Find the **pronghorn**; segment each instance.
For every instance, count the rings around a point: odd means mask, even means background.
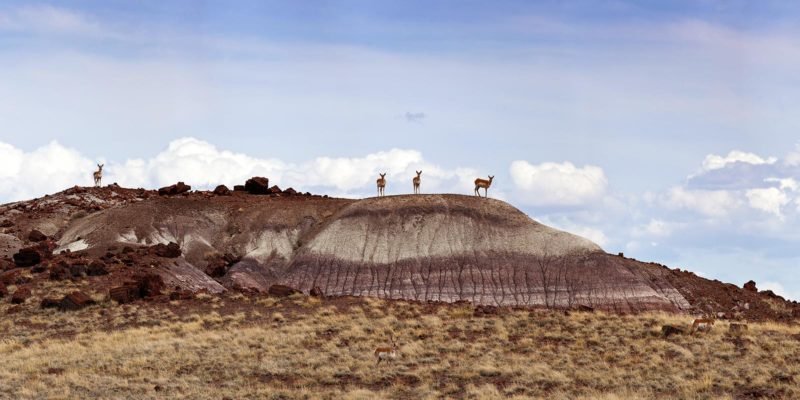
[[[378,178],[376,182],[377,184],[378,196],[384,196],[384,190],[386,185],[386,181],[385,177],[386,173],[379,173],[380,177],[381,178]]]
[[[491,186],[494,176],[489,176],[489,180],[487,180],[479,178],[475,180],[475,194],[480,197],[479,190],[480,188],[484,188],[486,197],[488,197],[488,188]]]
[[[391,347],[378,347],[374,353],[377,359],[376,365],[381,363],[380,362],[385,359],[387,360],[392,360],[396,358],[398,354],[398,346],[391,335],[390,338],[392,345]]]
[[[421,178],[420,178],[422,171],[415,171],[417,175],[412,179],[414,192],[416,194],[420,193],[420,186]]]
[[[95,185],[95,187],[99,187],[101,183],[102,175],[102,171],[104,164],[97,164],[98,168],[98,171],[93,172],[93,176]]]
[[[712,317],[710,318],[699,318],[694,320],[692,326],[690,333],[692,334],[697,331],[706,330],[710,331],[716,320]]]

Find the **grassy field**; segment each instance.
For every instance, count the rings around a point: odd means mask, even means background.
[[[203,295],[195,300],[153,302],[119,306],[96,294],[99,304],[74,313],[39,309],[36,298],[15,309],[5,299],[0,306],[0,398],[77,398],[306,399],[546,398],[550,399],[721,398],[800,398],[800,327],[774,324],[751,324],[743,337],[728,335],[728,323],[720,322],[708,333],[661,338],[662,324],[688,325],[691,317],[662,314],[622,316],[599,313],[565,313],[540,310],[508,310],[492,316],[476,316],[469,305],[437,305],[358,299],[321,300],[301,296],[285,299],[236,295],[220,297]],[[388,345],[390,334],[397,338],[401,357],[376,366],[375,347]],[[35,292],[36,297],[49,292],[45,287]]]

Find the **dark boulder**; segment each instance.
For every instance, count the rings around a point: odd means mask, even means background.
[[[74,264],[76,265],[72,265],[69,267],[70,273],[70,275],[74,278],[82,278],[86,276],[87,274],[87,266],[83,264]]]
[[[120,304],[126,304],[134,301],[141,298],[139,287],[135,284],[127,284],[122,286],[109,289],[109,297],[113,300]]]
[[[154,274],[146,273],[134,277],[137,283],[141,297],[153,297],[161,294],[165,287],[164,281],[161,276]]]
[[[164,187],[163,187],[158,190],[158,194],[162,196],[172,196],[180,194],[185,193],[191,190],[191,186],[187,185],[183,182],[177,182],[179,183]]]
[[[231,191],[230,190],[227,186],[223,185],[219,185],[214,189],[213,193],[218,196],[226,196],[231,195]]]
[[[60,306],[61,301],[57,299],[53,298],[44,298],[40,303],[40,308],[44,309],[51,308],[59,308]]]
[[[86,272],[88,276],[97,276],[106,275],[109,273],[105,263],[99,260],[93,260],[89,265]]]
[[[6,219],[1,222],[0,223],[0,228],[5,228],[12,227],[14,226],[14,222],[11,221],[7,219]]]
[[[64,262],[61,262],[57,264],[50,267],[49,276],[50,280],[58,281],[62,280],[69,279],[71,275],[70,267]]]
[[[177,243],[171,242],[165,245],[166,244],[160,243],[155,245],[150,248],[153,253],[154,254],[160,257],[169,258],[176,258],[181,256],[181,251],[180,247]]]
[[[268,178],[262,177],[252,177],[245,182],[244,188],[248,193],[253,194],[269,194],[269,182]]]
[[[674,335],[683,335],[685,332],[683,328],[672,325],[664,325],[661,330],[663,338],[667,338]]]
[[[25,302],[31,295],[31,291],[29,287],[25,286],[26,287],[21,287],[16,290],[13,294],[11,298],[11,304],[21,304]]]
[[[743,285],[743,289],[750,292],[757,293],[758,291],[756,284],[753,280],[750,280]]]
[[[18,269],[13,269],[5,271],[0,274],[0,284],[5,285],[13,285],[18,283],[18,281],[21,277],[22,270],[17,268]]]
[[[322,290],[317,286],[316,286],[310,290],[310,296],[315,297],[320,297],[320,298],[324,297],[324,294]]]
[[[282,190],[276,185],[269,188],[269,193],[273,195],[277,195],[282,193]]]
[[[29,247],[21,249],[17,253],[13,255],[13,260],[15,264],[19,267],[30,267],[40,263],[42,259],[41,255],[38,250],[34,247]]]
[[[40,242],[46,240],[47,240],[48,237],[44,234],[38,230],[35,229],[30,232],[28,236],[28,240],[32,242]]]
[[[243,185],[235,185],[234,187],[234,191],[245,191],[245,186]]]
[[[297,195],[298,193],[296,190],[290,187],[290,188],[284,190],[283,193],[283,194],[290,195]]]
[[[61,300],[60,305],[60,309],[65,311],[74,310],[78,310],[87,307],[87,306],[95,304],[94,300],[84,293],[79,291],[71,293],[67,295]]]
[[[0,284],[0,298],[4,297],[8,295],[8,291],[5,285],[4,284]]]
[[[286,297],[290,296],[294,294],[303,293],[298,290],[288,286],[276,284],[269,287],[268,292],[269,295],[277,297]]]

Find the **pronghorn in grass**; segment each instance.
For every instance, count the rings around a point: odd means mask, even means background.
[[[374,353],[377,359],[376,365],[380,364],[381,360],[392,360],[396,358],[398,354],[398,347],[392,336],[390,336],[390,340],[393,346],[389,347],[378,347]]]
[[[708,318],[699,318],[694,320],[692,325],[691,332],[689,332],[693,334],[697,331],[703,331],[705,330],[710,331],[712,326],[715,324],[715,319],[712,317]]]

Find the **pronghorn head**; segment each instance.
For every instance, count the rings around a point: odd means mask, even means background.
[[[98,168],[98,171],[102,171],[102,170],[104,166],[104,164],[97,164]]]
[[[386,173],[379,173],[379,174],[382,180],[383,179],[384,179],[386,175]]]
[[[489,178],[489,182],[491,183],[494,177],[495,176],[490,176],[492,175],[488,176]]]
[[[418,178],[419,177],[420,177],[422,173],[421,169],[420,171],[415,171]]]

